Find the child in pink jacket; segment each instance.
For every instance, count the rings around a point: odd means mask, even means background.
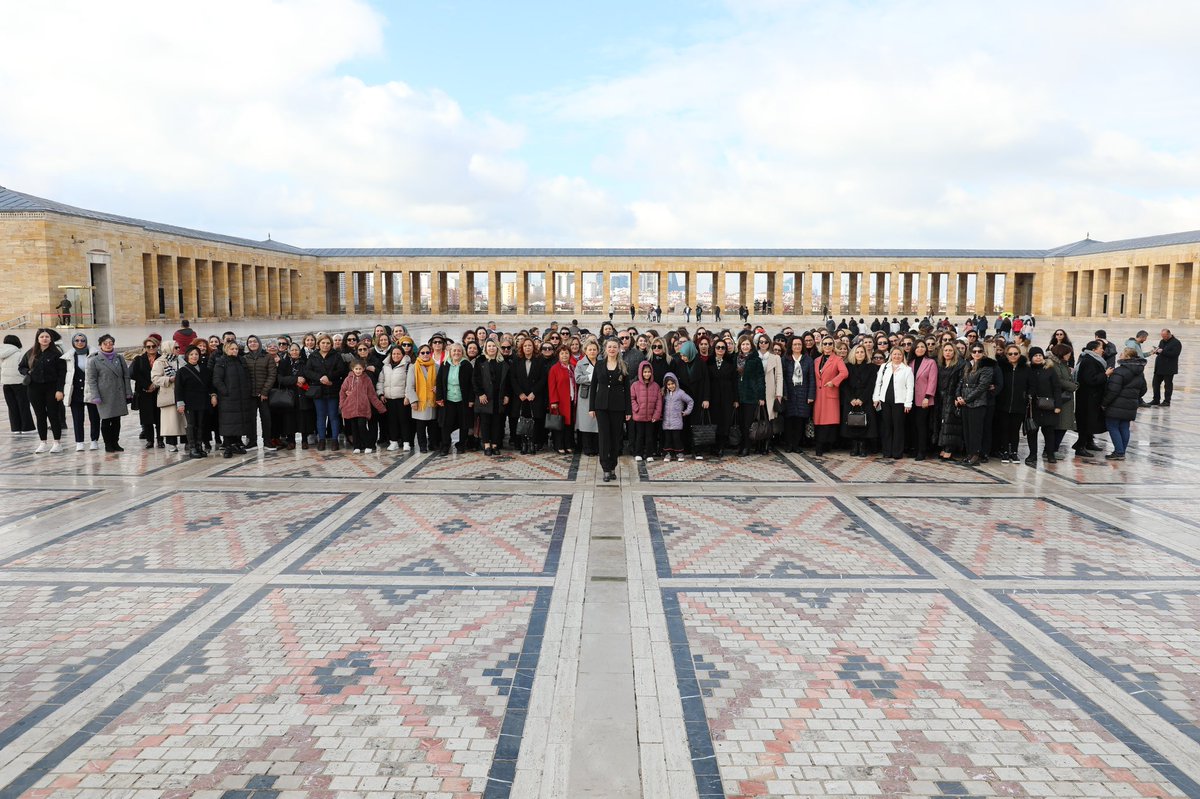
[[[649,361],[643,361],[638,368],[638,379],[631,383],[630,392],[632,411],[632,420],[634,425],[633,450],[635,461],[654,461],[652,456],[655,449],[656,428],[662,414],[663,401],[661,387],[655,382],[653,368]]]
[[[350,373],[344,380],[339,393],[339,413],[352,426],[354,442],[359,445],[352,451],[356,454],[363,452],[370,454],[374,450],[369,447],[361,450],[359,442],[368,443],[369,423],[372,406],[381,413],[386,413],[386,405],[380,400],[375,386],[365,371],[365,364],[358,359],[351,363]]]

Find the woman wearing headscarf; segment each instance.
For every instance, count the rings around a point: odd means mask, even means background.
[[[134,357],[130,365],[130,375],[134,385],[133,392],[142,430],[141,436],[145,441],[145,448],[149,449],[154,447],[157,440],[159,447],[165,447],[160,426],[160,414],[157,398],[158,387],[152,382],[151,373],[154,364],[159,357],[159,339],[152,335],[143,340],[143,351]]]
[[[7,406],[11,432],[20,435],[36,430],[31,410],[28,391],[22,374],[19,369],[23,353],[23,346],[18,336],[11,334],[5,336],[0,347],[0,382],[3,386],[3,392]]]
[[[817,384],[817,396],[814,405],[813,420],[816,432],[816,443],[815,454],[819,456],[830,450],[836,443],[841,421],[840,385],[848,376],[848,371],[843,360],[833,352],[834,340],[828,337],[821,340],[820,353],[814,364],[814,368]]]
[[[693,447],[690,436],[691,425],[695,423],[704,423],[705,417],[710,418],[709,409],[711,405],[708,369],[706,363],[700,359],[697,346],[691,341],[685,338],[677,342],[677,352],[672,362],[670,371],[676,375],[678,388],[692,399],[694,407],[692,412],[682,416],[683,424],[682,440],[685,454],[692,454],[696,460],[703,460],[703,455]]]
[[[432,358],[432,346],[427,344],[420,346],[416,361],[408,371],[406,387],[406,393],[411,409],[419,451],[423,453],[428,452],[431,445],[436,446],[441,434],[436,422],[436,401],[437,365]]]
[[[598,424],[595,417],[591,414],[592,380],[598,359],[599,345],[595,339],[590,338],[583,344],[583,356],[575,365],[575,381],[578,399],[576,411],[576,423],[575,428],[580,437],[580,449],[584,456],[595,457],[598,451]]]
[[[112,335],[106,334],[98,338],[99,351],[89,355],[85,369],[85,387],[80,393],[86,395],[87,402],[95,409],[100,421],[99,426],[106,452],[115,453],[124,451],[119,442],[121,417],[128,415],[128,404],[132,398],[130,394],[130,374],[128,365],[123,357],[115,351],[115,341]]]
[[[169,452],[177,452],[179,439],[187,434],[185,414],[182,408],[177,409],[175,385],[177,375],[182,363],[176,352],[177,345],[173,337],[164,340],[160,357],[155,362],[151,371],[151,380],[158,388],[156,400],[160,410],[160,433],[165,437]]]
[[[67,355],[68,375],[65,384],[66,388],[64,406],[71,409],[76,452],[84,450],[84,421],[86,416],[90,424],[90,449],[97,449],[100,436],[100,417],[95,404],[85,401],[85,385],[88,359],[91,353],[86,335],[77,331],[71,338],[71,348]]]

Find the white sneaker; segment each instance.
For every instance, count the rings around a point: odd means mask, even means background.
[[[645,461],[649,463],[654,461],[654,457],[650,456],[649,456],[645,458]]]
[[[75,444],[75,451],[80,452],[84,451],[85,447],[84,443],[80,442]]]
[[[411,445],[407,442],[402,445],[402,452],[410,452],[411,450]]]
[[[640,462],[644,459],[639,455],[635,455],[634,460],[636,462]]]
[[[398,442],[393,441],[388,444],[387,451],[397,451],[399,448]]]
[[[178,446],[176,445],[168,445],[167,449],[168,451],[173,453],[178,451]]]
[[[699,461],[703,461],[704,459],[705,458],[701,455],[695,455],[695,460]]]
[[[365,448],[363,451],[364,454],[371,454],[375,451],[371,448]]]
[[[353,449],[353,454],[362,454],[362,450],[360,448],[357,448]]]
[[[90,442],[89,449],[94,451],[99,449],[99,442],[94,440]]]
[[[37,454],[41,454],[45,453],[49,450],[49,446],[46,441],[41,441],[33,453]]]
[[[49,452],[53,454],[62,452],[62,447],[60,443],[56,441],[50,449]]]

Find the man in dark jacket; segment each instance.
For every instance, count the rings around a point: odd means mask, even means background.
[[[1104,343],[1103,358],[1107,368],[1114,368],[1116,363],[1117,350],[1116,345],[1107,340],[1107,331],[1102,329],[1095,331],[1095,339]]]
[[[1160,333],[1161,340],[1154,352],[1157,356],[1153,374],[1153,399],[1150,405],[1170,406],[1173,392],[1173,378],[1178,372],[1178,364],[1182,346],[1180,341],[1175,338],[1169,329],[1163,329]],[[1165,393],[1161,394],[1162,399],[1160,403],[1160,391],[1165,383]]]
[[[1091,453],[1103,449],[1095,443],[1093,437],[1106,429],[1101,404],[1108,381],[1108,369],[1104,360],[1105,341],[1097,339],[1086,344],[1076,366],[1076,380],[1079,386],[1076,395],[1076,404],[1075,409],[1078,438],[1074,448],[1077,457],[1088,457]]]

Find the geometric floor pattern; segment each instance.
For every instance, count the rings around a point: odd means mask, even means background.
[[[617,482],[604,482],[596,459],[544,450],[533,456],[293,450],[194,460],[142,444],[127,417],[121,456],[95,451],[34,455],[32,436],[0,436],[0,797],[197,797],[201,799],[454,798],[723,799],[727,797],[1200,797],[1200,394],[1190,386],[1200,366],[1196,331],[1184,331],[1185,353],[1172,407],[1140,411],[1126,462],[1066,459],[1036,467],[992,461],[976,469],[940,462],[789,453],[670,462],[620,460]]]

